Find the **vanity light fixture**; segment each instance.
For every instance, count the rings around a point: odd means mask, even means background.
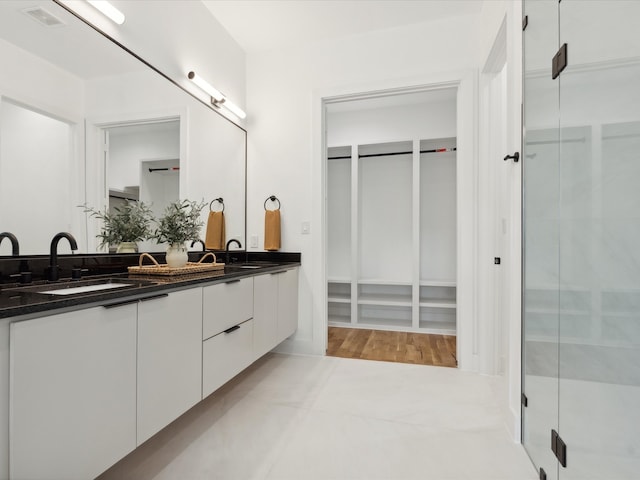
[[[86,0],[87,2],[118,25],[122,25],[125,21],[125,15],[115,7],[106,0]]]
[[[211,96],[211,104],[215,107],[219,109],[223,107],[238,117],[242,119],[246,118],[246,113],[232,102],[226,98],[226,96],[199,76],[194,71],[190,71],[187,76],[193,83],[206,93]]]

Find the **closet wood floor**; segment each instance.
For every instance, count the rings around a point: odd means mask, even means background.
[[[327,355],[336,357],[351,358],[427,365],[453,367],[457,367],[456,354],[456,337],[442,335],[346,328],[340,327],[329,327]]]

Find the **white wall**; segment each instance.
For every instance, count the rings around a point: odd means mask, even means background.
[[[327,114],[327,143],[328,147],[346,145],[376,143],[416,139],[452,137],[456,135],[456,113],[455,96],[449,101],[443,101],[350,111],[339,111]]]
[[[247,56],[247,101],[250,114],[248,128],[251,133],[248,139],[248,234],[263,234],[263,200],[273,193],[282,201],[282,250],[302,252],[302,267],[300,277],[299,327],[297,333],[284,347],[290,351],[324,354],[325,341],[323,293],[326,289],[322,253],[325,234],[322,230],[323,216],[321,121],[320,97],[324,96],[427,84],[460,79],[462,70],[467,72],[476,65],[475,41],[477,30],[475,17],[462,17],[401,28],[386,30],[319,43],[309,47],[298,47]],[[310,235],[300,235],[301,221],[311,221]],[[473,110],[468,119],[468,128],[473,129]],[[468,90],[473,96],[473,84]]]

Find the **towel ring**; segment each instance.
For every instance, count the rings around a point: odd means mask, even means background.
[[[217,201],[218,202],[222,205],[222,209],[221,212],[224,212],[224,208],[225,208],[223,199],[222,196],[211,201],[210,206],[210,211],[213,211],[212,207],[213,203]]]
[[[271,195],[265,200],[264,205],[264,209],[267,210],[267,203],[269,200],[273,202],[277,202],[278,204],[278,208],[275,210],[280,210],[281,204],[279,200],[275,195]]]

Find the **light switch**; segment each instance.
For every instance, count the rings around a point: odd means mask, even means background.
[[[301,233],[304,234],[309,234],[310,232],[310,222],[308,221],[303,221],[302,224]]]
[[[253,248],[257,248],[258,246],[258,235],[254,234],[253,233],[250,237],[250,247]]]

